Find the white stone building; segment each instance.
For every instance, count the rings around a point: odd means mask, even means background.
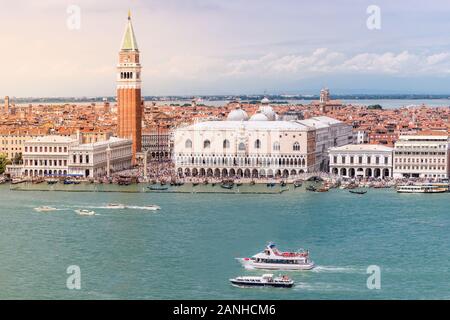
[[[69,156],[68,169],[69,175],[95,178],[98,177],[109,176],[110,173],[127,169],[131,167],[132,159],[132,144],[131,140],[112,137],[108,140],[89,144],[81,144],[69,147]]]
[[[393,153],[393,148],[380,145],[362,144],[352,144],[344,146],[332,148],[329,151],[330,167],[330,173],[347,178],[383,178],[383,179],[392,177]]]
[[[258,112],[249,118],[246,112],[239,108],[230,112],[226,121],[210,121],[198,123],[177,129],[174,135],[174,160],[177,172],[181,175],[192,176],[237,177],[288,177],[311,171],[315,168],[315,130],[296,121],[276,121],[277,117],[265,98]]]
[[[434,131],[430,131],[412,135],[401,135],[394,145],[394,165],[393,174],[394,178],[410,178],[408,177],[419,178],[448,179],[449,175],[449,138],[446,132]]]
[[[48,136],[44,136],[29,140],[24,143],[23,164],[23,168],[22,175],[27,176],[53,176],[51,175],[63,176],[68,174],[68,165],[69,149],[70,147],[78,144],[78,140],[76,138],[63,136],[50,135]]]
[[[316,135],[316,145],[315,149],[316,165],[313,171],[328,171],[329,165],[329,161],[328,150],[333,147],[337,147],[347,145],[353,143],[353,136],[352,127],[336,119],[325,116],[320,116],[298,121],[300,123],[315,129]]]
[[[47,176],[66,176],[73,175],[85,177],[96,177],[105,175],[109,172],[126,169],[131,167],[131,163],[132,153],[130,140],[122,139],[113,137],[105,141],[88,144],[81,144],[78,138],[53,135],[36,138],[25,142],[24,146],[22,175],[31,177],[36,176],[42,177]]]

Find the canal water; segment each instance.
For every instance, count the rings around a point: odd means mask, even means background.
[[[393,189],[370,190],[364,195],[354,195],[345,190],[332,190],[326,193],[310,193],[304,189],[272,194],[257,194],[90,192],[12,191],[8,185],[1,185],[0,190],[0,299],[289,299],[450,299],[450,212],[448,208],[450,194],[420,195],[397,194]],[[241,275],[260,275],[264,272],[244,270],[234,258],[250,256],[262,250],[267,241],[275,241],[281,250],[307,248],[318,267],[312,271],[287,273],[297,282],[293,289],[259,288],[237,288],[230,285],[227,279]],[[68,266],[78,266],[81,271],[81,290],[69,290],[66,285]],[[381,268],[381,289],[367,289],[367,268],[373,265]],[[56,207],[57,211],[46,213],[35,212],[34,208],[44,205]],[[78,216],[75,209],[89,209],[96,211],[96,216]],[[126,209],[106,209],[107,203],[122,203],[130,207]],[[162,206],[160,211],[145,210],[145,206],[151,204]]]

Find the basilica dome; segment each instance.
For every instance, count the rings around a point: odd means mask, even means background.
[[[256,113],[250,117],[249,121],[267,121],[269,120],[267,116],[265,114],[258,112]]]
[[[246,121],[249,119],[248,115],[243,109],[239,108],[237,108],[229,113],[227,117],[227,121]]]

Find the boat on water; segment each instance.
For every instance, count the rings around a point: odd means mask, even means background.
[[[401,185],[397,186],[396,191],[399,193],[444,193],[449,191],[449,189],[448,185],[444,184],[422,184],[418,185]]]
[[[307,192],[308,191],[315,192],[317,191],[317,188],[313,186],[310,186],[306,187]]]
[[[36,211],[39,212],[51,212],[57,210],[56,208],[48,206],[41,206],[33,209]]]
[[[197,182],[193,182],[192,184],[193,186],[197,186],[200,184]]]
[[[159,210],[162,208],[157,205],[148,205],[143,207],[147,210],[156,210],[154,211]]]
[[[361,190],[349,190],[350,193],[354,194],[358,194],[362,195],[367,193],[367,191]]]
[[[245,268],[250,268],[266,270],[289,270],[293,271],[300,270],[311,270],[315,266],[313,261],[310,260],[309,251],[301,249],[295,252],[279,252],[274,242],[270,242],[266,247],[264,251],[257,254],[249,258],[236,258]]]
[[[229,183],[223,183],[221,184],[221,188],[228,189],[229,189],[229,190],[233,188],[234,184],[227,182]]]
[[[269,182],[268,184],[267,182],[267,187],[273,187],[277,184],[274,182]]]
[[[107,205],[106,208],[111,209],[125,209],[126,207],[125,205],[117,203],[111,203]]]
[[[300,181],[294,181],[293,185],[294,183],[294,188],[298,188],[302,186],[302,182]]]
[[[95,215],[95,211],[88,210],[84,209],[78,209],[80,210],[75,210],[75,211],[78,215],[85,216],[93,216]]]
[[[26,182],[26,181],[25,179],[17,178],[13,178],[11,182],[11,184],[18,184]]]
[[[329,187],[323,187],[316,189],[316,192],[328,192],[329,191]]]
[[[256,183],[253,179],[250,183],[250,185],[255,185]]]
[[[56,179],[48,179],[47,182],[48,185],[52,185],[58,183],[58,180]]]
[[[286,186],[286,182],[285,181],[281,181],[280,183],[281,187],[285,187]]]
[[[165,191],[169,189],[169,187],[164,185],[159,186],[155,185],[151,185],[153,186],[148,186],[147,188],[152,191]]]
[[[293,287],[294,283],[295,282],[285,275],[276,277],[272,274],[265,274],[261,276],[241,276],[234,278],[228,280],[234,285],[241,287],[274,287],[289,288]]]

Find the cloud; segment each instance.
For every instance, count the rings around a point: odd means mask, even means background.
[[[152,76],[174,76],[180,78],[196,79],[204,76],[235,79],[252,78],[256,77],[269,79],[275,77],[283,77],[289,79],[296,79],[322,75],[351,74],[363,74],[405,76],[446,75],[450,73],[450,52],[443,52],[429,55],[425,54],[411,53],[407,51],[376,53],[359,53],[352,55],[347,55],[341,52],[331,51],[325,48],[319,48],[308,54],[296,54],[282,55],[270,53],[257,57],[242,59],[233,59],[229,60],[222,58],[179,56],[171,58],[163,64],[153,69]]]

